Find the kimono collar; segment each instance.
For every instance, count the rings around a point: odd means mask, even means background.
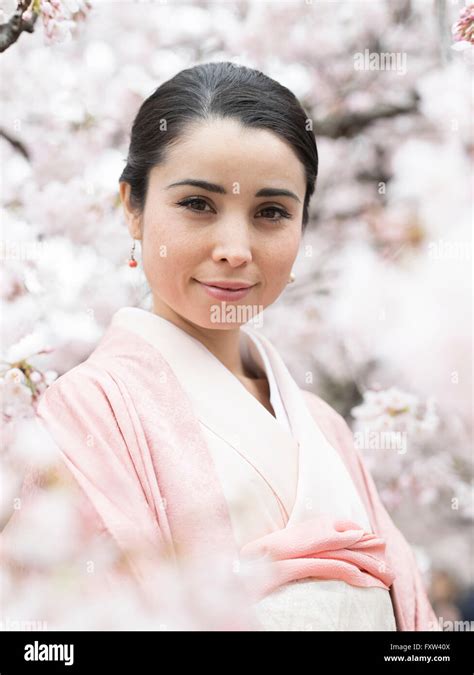
[[[274,346],[266,337],[247,326],[241,328],[241,352],[244,358],[249,353],[261,369],[275,376],[292,432],[283,429],[275,418],[213,354],[198,340],[171,322],[158,315],[139,308],[123,307],[114,314],[111,326],[131,330],[156,347],[167,362],[191,400],[197,418],[238,452],[265,477],[278,498],[285,522],[290,524],[322,514],[335,518],[350,519],[365,529],[370,529],[369,518],[351,477],[339,453],[331,444],[316,422],[307,406],[306,400]],[[215,387],[215,395],[211,393],[210,386]]]
[[[284,522],[288,520],[295,501],[298,476],[298,442],[291,433],[278,388],[278,384],[263,353],[264,349],[255,334],[247,327],[241,327],[240,348],[243,360],[251,370],[266,374],[270,382],[271,402],[278,416],[278,420],[245,388],[243,384],[221,361],[198,340],[170,321],[149,311],[133,307],[123,307],[113,315],[110,327],[125,329],[138,335],[158,350],[167,362],[191,401],[194,412],[199,421],[237,451],[264,477],[277,497]]]

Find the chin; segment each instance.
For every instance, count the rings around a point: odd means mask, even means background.
[[[213,316],[212,318],[210,311],[205,311],[197,317],[192,317],[190,320],[196,325],[204,329],[213,330],[234,330],[242,325],[242,322],[234,321],[230,318],[225,316]]]

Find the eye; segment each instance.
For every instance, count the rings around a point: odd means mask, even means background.
[[[262,216],[273,222],[280,222],[284,218],[290,218],[292,217],[286,210],[279,207],[269,206],[261,210],[260,213],[276,212],[280,214],[278,218],[273,218],[269,216]]]
[[[204,198],[198,197],[190,197],[175,203],[178,207],[186,209],[196,213],[216,213]],[[267,214],[266,215],[260,216],[272,222],[276,223],[280,222],[283,218],[289,219],[293,217],[283,208],[274,206],[269,206],[262,209],[259,213]],[[278,213],[278,218],[273,216]],[[210,210],[206,210],[206,206],[208,206]]]
[[[192,197],[180,201],[176,203],[177,206],[183,208],[187,209],[191,211],[198,212],[210,213],[214,211],[205,211],[204,208],[196,208],[200,206],[203,207],[210,205],[202,198],[196,197]]]

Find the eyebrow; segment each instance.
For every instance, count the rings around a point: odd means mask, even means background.
[[[208,182],[208,181],[193,179],[185,179],[168,185],[166,189],[177,186],[188,185],[206,190],[212,192],[222,194],[227,194],[227,192],[223,186]],[[272,188],[266,187],[257,191],[254,197],[269,197],[284,196],[289,197],[299,202],[301,202],[297,195],[289,190],[280,188]]]

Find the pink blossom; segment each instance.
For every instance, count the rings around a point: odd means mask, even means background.
[[[461,10],[458,21],[453,24],[452,29],[453,37],[456,42],[465,42],[472,45],[474,44],[474,4],[470,4]]]

